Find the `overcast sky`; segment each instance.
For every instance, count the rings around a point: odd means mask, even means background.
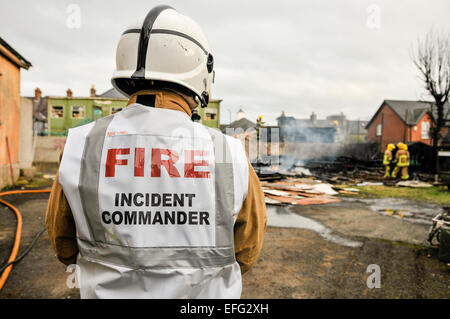
[[[448,32],[450,28],[450,0],[420,0],[389,1],[367,0],[339,1],[335,0],[319,1],[213,0],[153,1],[60,0],[50,1],[1,0],[0,5],[0,36],[34,65],[31,69],[22,71],[21,95],[32,96],[36,87],[40,87],[44,95],[64,95],[69,86],[76,96],[87,96],[93,83],[99,94],[111,88],[110,80],[115,64],[115,48],[124,28],[158,4],[168,4],[197,21],[202,27],[209,41],[215,60],[216,80],[212,90],[212,97],[222,99],[221,123],[235,120],[237,111],[242,107],[251,121],[261,114],[267,122],[273,123],[283,109],[288,116],[307,117],[314,111],[320,119],[330,114],[343,112],[351,119],[369,119],[384,99],[418,99],[427,98],[410,57],[412,45],[432,27]],[[80,27],[68,24],[68,17],[74,13],[72,4],[78,4],[80,9]]]

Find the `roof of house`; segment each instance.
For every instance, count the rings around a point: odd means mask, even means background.
[[[444,117],[445,121],[450,122],[450,102],[447,102],[444,106]],[[437,118],[437,115],[436,108],[433,108],[433,110],[432,114],[434,118]]]
[[[0,37],[0,53],[13,63],[20,67],[27,69],[32,66],[31,62],[30,62],[26,59],[13,48],[4,40]],[[13,57],[10,56],[12,55]]]
[[[127,97],[118,91],[114,88],[114,87],[110,89],[99,95],[97,96],[99,97],[110,98],[114,98],[114,99],[118,98],[127,99]]]
[[[326,128],[335,127],[334,121],[333,120],[321,119],[315,119],[317,120],[313,121],[310,119],[296,119],[296,127],[301,128]]]
[[[431,111],[431,106],[435,103],[428,101],[420,101],[398,100],[384,100],[383,102],[369,122],[367,123],[366,128],[368,128],[384,106],[386,105],[389,106],[404,123],[411,126],[417,124],[425,114]]]
[[[414,101],[390,100],[385,100],[385,103],[389,105],[394,111],[405,123],[409,125],[413,125],[417,124],[424,115],[429,111],[430,111],[432,102]]]
[[[245,131],[250,128],[255,128],[256,126],[257,125],[253,122],[245,118],[242,118],[233,122],[229,125],[227,125],[224,129],[231,128],[238,129],[236,128],[241,128]]]

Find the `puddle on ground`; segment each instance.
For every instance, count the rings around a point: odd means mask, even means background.
[[[387,216],[407,221],[413,223],[428,225],[432,225],[432,218],[441,213],[443,209],[440,205],[418,202],[409,199],[389,198],[368,199],[358,198],[360,199],[350,198],[342,198],[346,201],[359,202],[366,204],[370,210],[381,214]]]
[[[312,230],[316,232],[325,239],[333,242],[340,245],[350,247],[361,247],[363,243],[341,237],[333,233],[333,231],[315,220],[292,213],[287,207],[270,205],[267,205],[268,225],[273,227],[292,228],[296,228],[307,229]]]

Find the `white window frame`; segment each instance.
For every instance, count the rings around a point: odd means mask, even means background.
[[[429,121],[425,121],[421,123],[421,139],[430,139],[430,130],[431,126]]]
[[[376,129],[376,136],[382,136],[382,124],[380,123],[381,124],[377,124]]]

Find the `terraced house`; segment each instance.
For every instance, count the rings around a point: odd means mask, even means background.
[[[86,124],[99,118],[113,114],[122,110],[128,104],[128,99],[113,88],[97,96],[94,86],[92,86],[89,97],[82,97],[74,96],[72,91],[68,89],[65,96],[48,96],[43,99],[40,89],[36,89],[34,100],[34,107],[35,129],[39,135],[64,136],[67,135],[68,129],[74,127]],[[219,128],[220,118],[220,106],[221,100],[211,100],[207,107],[198,109],[202,124],[211,127]]]

